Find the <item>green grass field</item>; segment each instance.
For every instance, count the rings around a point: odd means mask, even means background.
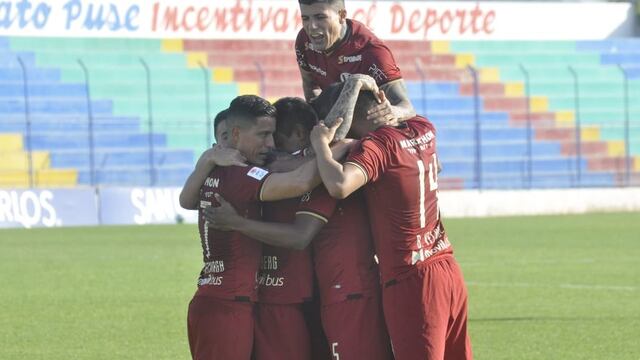
[[[0,359],[189,359],[186,337],[186,308],[195,288],[195,281],[200,268],[200,253],[196,227],[191,225],[175,226],[0,230]],[[470,315],[469,325],[476,359],[640,359],[640,213],[628,214],[448,220],[446,225],[469,287]]]

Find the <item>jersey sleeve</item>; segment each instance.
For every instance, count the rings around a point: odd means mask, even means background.
[[[327,223],[334,213],[337,205],[337,200],[331,197],[324,186],[320,185],[310,192],[304,195],[301,199],[296,215],[301,214],[306,214],[317,218],[326,223]]]
[[[387,167],[388,163],[387,153],[383,144],[377,139],[369,137],[361,140],[359,144],[353,149],[347,158],[346,164],[351,164],[359,168],[365,174],[367,182],[375,182]]]
[[[297,62],[300,68],[306,71],[311,71],[307,60],[305,55],[307,39],[304,30],[300,30],[296,39],[295,45],[295,49]]]
[[[394,80],[401,79],[402,75],[398,66],[390,50],[384,45],[384,44],[372,43],[363,51],[363,65],[366,71],[365,73],[373,77],[376,81],[378,85],[382,85]]]
[[[263,186],[265,181],[271,174],[268,170],[258,167],[236,167],[236,171],[237,175],[235,176],[236,184],[235,188],[242,192],[244,198],[249,201],[261,201]]]

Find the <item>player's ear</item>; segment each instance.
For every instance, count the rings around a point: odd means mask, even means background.
[[[301,124],[296,124],[294,127],[292,135],[297,136],[295,137],[299,140],[304,140],[307,134],[307,133]]]
[[[340,23],[343,23],[345,21],[347,14],[347,13],[346,9],[342,9],[338,11],[338,12],[340,19]]]
[[[231,130],[231,136],[229,140],[231,144],[237,145],[239,141],[240,131],[241,130],[237,127],[233,127]]]

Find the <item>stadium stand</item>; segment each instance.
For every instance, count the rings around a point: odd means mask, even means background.
[[[440,180],[441,188],[546,188],[640,184],[640,103],[632,100],[640,98],[640,41],[636,39],[592,41],[483,41],[389,42],[407,82],[410,96],[418,112],[429,116],[439,129],[439,155],[444,167]],[[91,184],[89,142],[94,141],[94,183],[101,185],[182,185],[196,157],[211,142],[210,118],[238,94],[257,93],[269,99],[302,94],[292,41],[260,40],[251,41],[209,40],[59,39],[0,37],[0,132],[26,136],[22,72],[17,61],[18,55],[27,67],[32,128],[31,147],[39,160],[47,153],[51,169],[76,169],[78,184]],[[89,137],[86,80],[78,59],[88,67],[94,137]],[[629,135],[631,161],[627,180],[625,137]],[[478,72],[478,98],[475,94],[471,66]],[[626,103],[623,70],[628,80],[628,103]],[[149,89],[143,60],[150,68]],[[630,122],[629,132],[624,131],[627,115]],[[149,149],[153,142],[153,168]]]

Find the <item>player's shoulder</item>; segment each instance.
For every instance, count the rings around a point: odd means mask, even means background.
[[[305,46],[305,44],[309,42],[309,39],[305,30],[304,29],[300,29],[298,32],[295,43],[296,47]]]
[[[268,169],[262,167],[250,165],[245,167],[240,166],[236,166],[220,167],[220,171],[227,174],[232,178],[239,181],[262,181],[270,173]]]
[[[356,20],[351,19],[347,19],[348,23],[351,27],[351,34],[352,38],[351,41],[354,47],[361,49],[365,49],[374,48],[380,46],[384,46],[384,44],[373,32],[373,31],[364,24]]]
[[[435,132],[435,127],[431,121],[425,117],[418,115],[416,115],[416,116],[406,121],[407,125],[413,127],[411,128],[420,129],[424,131],[430,131]]]

